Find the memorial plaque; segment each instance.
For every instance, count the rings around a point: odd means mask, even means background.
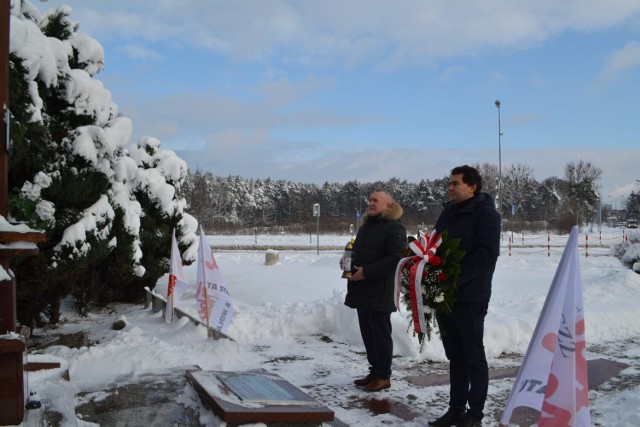
[[[253,423],[281,423],[318,424],[334,421],[334,412],[315,400],[280,376],[261,370],[242,372],[214,371],[206,371],[188,370],[185,375],[187,379],[195,388],[204,404],[210,409],[223,421],[234,424]]]
[[[222,378],[223,383],[243,401],[264,402],[276,402],[285,401],[287,402],[295,400],[292,394],[282,387],[274,380],[264,375],[252,374],[233,374]]]

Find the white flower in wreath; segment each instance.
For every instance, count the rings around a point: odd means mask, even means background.
[[[441,294],[434,298],[434,302],[436,303],[440,303],[443,302],[445,298],[443,293],[441,293]]]

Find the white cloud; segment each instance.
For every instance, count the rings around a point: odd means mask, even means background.
[[[177,150],[192,168],[199,167],[217,174],[317,182],[356,179],[369,182],[394,176],[412,181],[445,176],[453,165],[488,161],[497,164],[497,147],[488,149],[485,142],[494,138],[494,98],[514,107],[503,116],[503,124],[514,141],[547,141],[561,133],[568,145],[613,124],[593,119],[598,107],[613,104],[610,97],[585,96],[582,75],[571,67],[544,67],[554,63],[580,66],[596,53],[578,38],[603,33],[604,38],[640,20],[640,3],[636,0],[542,0],[534,2],[400,0],[392,4],[384,0],[321,1],[249,0],[226,1],[124,0],[98,1],[76,0],[50,0],[46,3],[76,4],[72,18],[80,23],[81,29],[113,51],[119,49],[142,60],[135,67],[114,73],[107,57],[106,68],[115,83],[108,88],[121,90],[117,102],[121,113],[132,118],[136,137],[145,132],[161,139],[164,148]],[[548,149],[507,148],[502,164],[521,163],[532,165],[538,178],[563,175],[565,163],[583,158],[604,169],[603,192],[608,195],[616,191],[613,182],[626,183],[640,178],[636,151],[615,148],[608,151],[567,147]],[[602,74],[613,76],[640,64],[640,45],[632,42],[610,56]],[[606,111],[622,129],[611,139],[629,142],[638,126],[623,113],[636,110],[637,100],[623,102],[616,96],[615,109]],[[392,145],[416,140],[413,121],[419,121],[423,141],[439,140],[447,150],[408,147],[391,149]],[[178,50],[181,75],[153,72],[159,59],[167,58]],[[517,138],[515,125],[535,123],[538,127],[520,128]],[[514,56],[525,70],[509,68]],[[590,78],[601,70],[578,69]],[[550,117],[566,117],[562,124],[556,127]],[[575,39],[578,54],[564,44]],[[474,127],[471,123],[482,123],[470,135],[461,131]],[[408,86],[396,83],[417,75]],[[485,144],[483,149],[469,144]],[[381,147],[369,146],[376,140]]]
[[[135,59],[150,60],[159,60],[163,59],[163,55],[156,51],[157,50],[150,49],[144,46],[136,44],[127,44],[120,47],[120,51],[124,53],[127,56]]]
[[[640,43],[636,42],[629,42],[621,49],[614,51],[607,59],[607,61],[603,69],[602,74],[603,78],[610,79],[625,71],[640,65]]]
[[[571,30],[580,32],[598,30],[638,19],[640,5],[637,1],[621,0],[591,0],[562,2],[543,0],[534,2],[476,1],[444,1],[428,2],[409,0],[390,3],[383,0],[329,0],[320,2],[269,0],[257,2],[249,0],[229,1],[129,1],[89,2],[76,0],[59,1],[77,6],[73,15],[81,24],[81,30],[102,41],[162,43],[229,53],[237,60],[261,60],[275,55],[283,60],[321,66],[329,63],[346,65],[384,63],[388,66],[403,66],[414,63],[429,64],[435,59],[487,49],[523,48],[538,44],[563,31]]]

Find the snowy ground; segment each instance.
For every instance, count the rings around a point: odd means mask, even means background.
[[[205,330],[182,318],[167,326],[162,315],[138,306],[120,306],[80,319],[70,311],[64,312],[65,323],[51,333],[88,332],[92,345],[78,349],[56,346],[29,355],[29,361],[59,361],[62,369],[30,373],[29,384],[36,398],[64,415],[63,425],[96,425],[77,419],[74,409],[79,403],[78,393],[90,391],[93,399],[103,399],[106,386],[118,381],[125,383],[147,374],[195,364],[206,370],[248,370],[263,368],[280,375],[333,410],[339,419],[349,425],[383,426],[394,425],[421,426],[447,409],[448,386],[419,387],[406,380],[407,376],[448,372],[443,350],[437,337],[420,353],[417,341],[407,330],[406,312],[392,315],[395,348],[394,371],[391,390],[367,396],[351,384],[353,379],[366,373],[367,368],[354,311],[344,306],[345,280],[340,278],[338,263],[342,251],[328,250],[315,253],[315,236],[259,236],[258,244],[285,247],[307,245],[307,250],[279,250],[280,263],[266,267],[264,250],[230,250],[219,249],[232,244],[256,245],[255,236],[209,236],[217,261],[231,291],[237,314],[228,332],[237,341],[207,339]],[[620,238],[620,230],[609,230],[606,235],[580,236],[592,246],[582,247],[580,260],[586,321],[587,359],[605,358],[630,365],[620,375],[589,393],[593,426],[640,426],[640,319],[636,313],[640,298],[640,277],[610,255],[607,246]],[[526,236],[518,252],[514,241],[510,257],[506,237],[494,278],[494,292],[486,322],[485,343],[491,368],[518,366],[526,349],[560,258],[564,236],[552,237],[560,247],[550,251],[546,236]],[[495,427],[513,383],[513,379],[491,381],[484,425]],[[360,403],[364,397],[408,406],[414,415],[409,421],[397,412],[375,415]],[[199,413],[201,425],[220,425],[215,416],[201,405],[189,386],[175,399]],[[196,314],[194,288],[175,304],[185,311]],[[321,236],[321,244],[341,247],[349,236]],[[115,331],[110,327],[118,318],[127,321],[125,330]],[[165,294],[167,280],[165,276],[157,283],[156,293]],[[187,276],[195,283],[195,269],[187,267]],[[63,370],[68,370],[70,381],[62,379]]]

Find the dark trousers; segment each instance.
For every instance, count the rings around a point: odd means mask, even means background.
[[[357,309],[360,330],[367,355],[367,359],[370,365],[370,373],[376,377],[384,379],[389,379],[391,375],[391,369],[393,353],[393,348],[391,318],[391,312],[361,309]]]
[[[463,407],[468,403],[469,411],[480,418],[484,415],[483,410],[487,395],[489,379],[488,368],[483,342],[484,322],[488,307],[488,303],[474,303],[460,302],[455,305],[451,313],[443,314],[439,313],[437,317],[446,356],[450,363],[450,397],[449,406],[454,407]]]

